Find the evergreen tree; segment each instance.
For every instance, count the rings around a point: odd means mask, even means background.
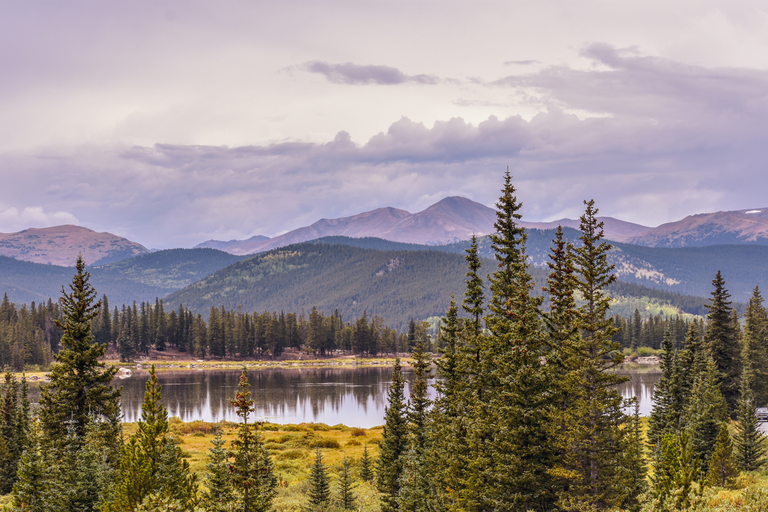
[[[322,512],[330,506],[331,496],[330,480],[326,467],[322,461],[322,455],[320,448],[316,448],[315,460],[310,469],[308,498],[310,510]]]
[[[486,443],[487,449],[474,453],[467,472],[475,474],[469,485],[469,493],[481,508],[550,510],[555,500],[550,471],[554,464],[555,448],[548,438],[554,387],[551,376],[551,366],[544,361],[548,344],[541,323],[541,299],[530,295],[534,284],[527,268],[525,250],[525,233],[518,223],[521,216],[511,177],[507,171],[501,197],[497,203],[496,234],[489,235],[499,268],[491,277],[492,296],[485,320],[488,331],[484,344],[485,354],[481,361],[481,390],[470,435],[471,442],[481,446]]]
[[[691,324],[684,341],[683,348],[676,353],[674,359],[671,381],[669,388],[669,403],[666,409],[666,424],[672,433],[677,432],[686,426],[685,412],[688,408],[690,401],[694,382],[705,369],[706,355],[702,346],[700,333],[695,324]]]
[[[402,457],[408,446],[408,435],[404,395],[404,382],[400,360],[396,358],[391,382],[388,392],[388,404],[385,410],[385,422],[381,441],[379,445],[379,455],[377,463],[377,487],[381,495],[381,507],[383,512],[393,512],[398,510],[397,497],[399,493],[399,481],[403,465]]]
[[[79,255],[76,265],[76,273],[70,286],[70,294],[64,290],[61,300],[64,322],[56,321],[56,325],[64,331],[61,341],[63,348],[55,357],[57,364],[53,365],[50,374],[50,383],[41,387],[39,415],[46,438],[50,440],[64,439],[66,435],[65,420],[75,421],[78,436],[83,436],[88,423],[99,417],[116,418],[120,413],[119,405],[120,391],[112,387],[111,383],[118,369],[97,360],[105,354],[106,346],[95,343],[91,328],[91,322],[99,313],[101,302],[95,302],[96,292],[88,282],[90,275],[86,272],[84,260]]]
[[[366,443],[359,465],[360,465],[360,469],[359,473],[360,479],[366,482],[372,482],[374,478],[373,461],[370,456]]]
[[[594,201],[585,201],[586,211],[581,218],[582,246],[575,249],[576,287],[583,301],[576,314],[576,323],[581,335],[573,344],[574,353],[568,378],[573,396],[567,419],[567,428],[570,441],[563,455],[564,467],[568,482],[561,496],[561,506],[574,509],[612,507],[626,502],[627,490],[624,484],[628,477],[628,468],[631,464],[626,460],[628,431],[622,427],[628,420],[622,410],[623,400],[617,389],[618,384],[627,379],[609,370],[624,361],[618,344],[611,338],[617,331],[608,315],[610,300],[604,289],[617,279],[607,258],[611,246],[604,241],[603,223],[597,219],[598,210],[594,206]]]
[[[22,454],[28,445],[31,432],[31,426],[30,405],[27,396],[27,383],[23,376],[20,384],[8,367],[5,375],[5,379],[0,390],[0,493],[7,494],[12,489],[17,477],[17,467]]]
[[[351,468],[351,461],[347,458],[343,458],[339,473],[339,477],[337,487],[337,500],[339,507],[343,510],[355,510],[357,505],[357,498],[354,491],[357,485],[353,482],[353,478]]]
[[[752,338],[748,335],[743,338],[742,353],[742,375],[740,385],[740,396],[737,406],[737,420],[735,441],[736,449],[736,458],[740,469],[744,471],[754,471],[759,469],[764,465],[766,457],[766,449],[763,435],[760,430],[756,412],[752,382],[754,377],[751,359],[752,350],[751,346]]]
[[[733,453],[733,445],[726,424],[723,423],[718,434],[713,453],[708,465],[709,466],[706,479],[708,484],[712,486],[725,487],[732,485],[735,478],[739,473]]]
[[[678,436],[666,432],[662,437],[657,451],[651,483],[650,496],[654,499],[653,510],[666,511],[688,510],[695,496],[695,484],[698,480],[700,474],[699,465],[694,458],[689,436],[686,431],[682,431]]]
[[[715,364],[717,369],[720,390],[728,405],[729,413],[734,412],[738,398],[738,382],[740,371],[740,355],[738,345],[738,336],[732,318],[733,309],[729,300],[730,295],[725,288],[725,282],[719,270],[713,282],[714,289],[711,294],[711,304],[707,305],[709,311],[707,315],[708,322],[704,338],[704,344]]]
[[[662,345],[663,352],[660,362],[661,376],[653,392],[653,408],[649,420],[648,440],[653,446],[658,445],[664,433],[668,432],[672,433],[677,432],[679,426],[676,418],[678,413],[674,408],[674,375],[675,355],[673,351],[672,331],[667,328]]]
[[[414,379],[411,384],[410,397],[407,412],[409,439],[409,447],[403,460],[403,472],[400,479],[400,489],[398,497],[398,505],[401,510],[410,511],[426,509],[427,505],[432,499],[434,493],[432,485],[432,480],[428,475],[432,470],[428,467],[427,456],[428,451],[432,448],[430,442],[431,426],[428,421],[428,412],[431,402],[428,397],[428,380],[431,376],[431,363],[429,355],[425,353],[423,339],[419,338],[412,354],[412,366],[414,370]]]
[[[691,435],[691,443],[694,457],[701,465],[703,474],[707,472],[709,460],[714,449],[718,434],[727,418],[727,405],[720,391],[717,376],[717,366],[711,358],[707,358],[703,371],[696,378],[692,388],[690,401],[686,410],[684,420],[687,428]]]
[[[627,510],[636,511],[640,509],[640,505],[639,498],[647,491],[647,470],[641,421],[639,411],[639,402],[636,397],[633,397],[634,404],[634,413],[629,423],[629,437],[627,445],[627,451],[625,455],[625,464],[627,471],[627,486],[628,491],[625,496],[622,506]]]
[[[746,319],[742,344],[749,344],[747,358],[751,366],[751,388],[755,402],[759,406],[768,405],[768,312],[763,305],[763,300],[759,288],[755,287],[753,294],[749,301],[746,313]],[[741,364],[745,363],[743,356]]]
[[[51,480],[50,475],[51,461],[45,455],[45,451],[41,446],[39,429],[36,423],[31,436],[31,442],[22,455],[18,465],[18,477],[13,487],[13,493],[11,505],[11,510],[20,512],[25,511],[58,512],[56,493],[52,493],[50,487]]]
[[[196,477],[191,473],[187,462],[182,460],[179,450],[168,436],[169,428],[167,409],[161,404],[161,387],[158,383],[153,364],[146,386],[141,419],[137,423],[137,431],[123,448],[123,455],[120,467],[120,472],[113,502],[107,507],[107,511],[132,511],[138,507],[148,495],[158,492],[165,496],[170,496],[182,503],[184,507],[190,508],[197,502],[197,490]]]
[[[233,461],[230,465],[231,481],[239,497],[237,509],[243,512],[265,512],[271,509],[272,503],[277,493],[277,481],[270,458],[263,445],[261,437],[255,424],[249,423],[250,414],[254,412],[253,402],[251,398],[250,387],[245,368],[240,377],[239,389],[231,402],[242,421],[239,426],[237,439],[232,441]]]
[[[230,483],[229,460],[228,452],[224,446],[225,442],[222,437],[222,427],[217,425],[212,443],[213,447],[209,449],[209,460],[206,466],[206,484],[207,490],[204,497],[205,508],[209,512],[226,512],[228,503],[234,501],[235,497]]]

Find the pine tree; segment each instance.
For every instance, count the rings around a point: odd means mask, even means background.
[[[209,512],[227,512],[227,504],[233,501],[235,497],[230,483],[229,460],[228,452],[224,446],[225,442],[222,437],[222,430],[221,426],[217,426],[215,430],[214,438],[212,442],[212,446],[209,450],[209,460],[206,466],[206,484],[207,490],[204,497],[205,508]]]
[[[9,368],[7,368],[3,384],[0,388],[0,493],[5,494],[11,491],[17,477],[17,467],[22,454],[28,445],[31,432],[31,426],[30,405],[27,396],[27,383],[23,376],[20,384]]]
[[[431,403],[428,397],[428,381],[431,376],[431,363],[429,355],[425,353],[423,339],[419,338],[412,354],[412,366],[414,370],[414,379],[411,384],[410,397],[407,412],[409,439],[409,447],[403,459],[403,472],[400,478],[400,489],[398,497],[399,510],[410,511],[426,509],[428,503],[432,501],[434,492],[431,479],[428,475],[431,471],[427,461],[427,454],[432,448],[430,442],[432,438],[428,414]]]
[[[729,413],[734,412],[738,398],[738,383],[740,372],[740,355],[738,345],[738,337],[732,319],[733,310],[729,301],[730,295],[725,288],[725,282],[719,270],[713,282],[714,289],[711,294],[711,304],[707,305],[709,311],[707,315],[708,322],[703,343],[716,365],[721,392],[727,403]]]
[[[694,458],[701,464],[702,470],[706,474],[708,467],[708,462],[714,449],[718,434],[727,418],[727,405],[721,393],[717,377],[718,373],[716,365],[711,358],[707,358],[702,372],[697,376],[692,388],[690,400],[684,416],[684,422],[691,436],[691,442]]]
[[[737,406],[737,420],[735,441],[736,449],[736,458],[740,469],[744,471],[754,471],[759,469],[765,464],[766,456],[766,449],[763,435],[759,428],[752,382],[754,377],[751,358],[752,350],[751,346],[752,338],[748,335],[743,338],[742,353],[742,373],[740,385],[740,396]]]
[[[485,318],[488,333],[483,343],[484,355],[480,362],[480,392],[471,427],[470,442],[487,448],[472,454],[473,460],[467,469],[472,479],[469,483],[469,494],[481,508],[551,510],[555,498],[550,471],[554,464],[555,448],[550,441],[550,421],[554,387],[551,377],[551,366],[546,363],[547,340],[541,322],[541,299],[530,295],[534,284],[527,268],[525,250],[526,233],[519,225],[521,203],[517,202],[510,175],[507,171],[501,197],[497,203],[496,233],[490,236],[498,267],[491,277],[491,298],[488,313]]]
[[[148,495],[158,492],[178,500],[185,506],[191,507],[197,500],[197,490],[196,477],[191,473],[187,462],[182,460],[178,449],[168,437],[169,426],[167,409],[161,404],[161,390],[153,364],[146,386],[141,419],[137,423],[137,431],[124,446],[118,481],[113,502],[106,509],[110,511],[132,511],[138,507]]]
[[[672,433],[677,432],[678,426],[676,419],[678,413],[674,408],[674,377],[673,373],[675,362],[671,329],[666,329],[662,344],[663,353],[660,362],[661,376],[653,392],[653,408],[649,420],[648,440],[654,446],[658,445],[664,433]]]
[[[565,416],[567,443],[563,450],[561,474],[565,477],[566,483],[561,493],[560,505],[567,509],[604,508],[624,504],[631,507],[632,503],[627,503],[628,491],[625,482],[632,477],[628,474],[636,463],[628,457],[629,431],[622,426],[629,420],[621,409],[625,404],[617,389],[618,384],[627,379],[610,371],[624,360],[619,345],[613,338],[617,330],[609,313],[609,299],[604,289],[616,279],[607,257],[611,246],[604,241],[603,223],[598,220],[594,201],[585,201],[586,211],[581,218],[582,246],[574,250],[576,290],[584,303],[577,309],[575,322],[580,334],[573,344],[573,355],[568,363],[569,373],[566,379],[572,398]]]
[[[322,461],[322,455],[320,448],[316,448],[315,460],[310,469],[309,481],[308,502],[311,511],[324,511],[329,507],[331,500],[330,478],[328,475],[327,468]]]
[[[383,430],[382,439],[379,445],[379,456],[377,462],[377,487],[381,495],[381,507],[383,512],[391,512],[399,510],[397,502],[397,497],[399,493],[399,481],[403,465],[402,457],[408,446],[408,435],[404,395],[404,382],[400,360],[396,358],[391,381],[388,392],[388,404],[385,410],[385,424]]]
[[[50,474],[51,462],[46,456],[40,442],[41,436],[36,422],[31,437],[31,442],[22,455],[18,465],[18,476],[13,488],[13,493],[11,505],[11,510],[18,511],[28,511],[52,512],[57,511],[57,505],[54,493],[50,493]]]
[[[624,458],[625,466],[628,471],[627,485],[628,491],[625,496],[622,505],[624,509],[636,511],[640,509],[639,497],[647,491],[647,470],[641,421],[639,411],[639,402],[636,397],[633,397],[634,405],[634,413],[629,423],[629,437],[627,445],[627,451]]]
[[[345,457],[342,461],[341,466],[339,469],[339,477],[337,485],[337,503],[342,510],[355,510],[357,505],[357,498],[353,490],[358,486],[354,483],[351,468],[351,461]]]
[[[90,275],[86,272],[84,260],[79,255],[76,265],[76,273],[70,286],[70,294],[62,288],[63,296],[61,300],[64,323],[56,321],[56,325],[64,331],[61,341],[63,348],[55,357],[57,364],[53,365],[50,374],[50,383],[41,387],[39,414],[45,436],[49,440],[64,439],[66,435],[65,420],[75,421],[78,436],[84,436],[87,424],[99,417],[116,418],[120,413],[119,405],[120,391],[112,387],[111,383],[118,369],[97,360],[105,354],[106,346],[95,343],[91,328],[91,322],[99,313],[101,302],[95,302],[96,292],[88,282]]]
[[[654,499],[653,510],[666,511],[689,510],[695,493],[695,484],[698,480],[700,473],[699,466],[694,457],[689,435],[686,431],[682,431],[678,436],[666,432],[662,437],[657,451],[651,483],[650,496]]]
[[[689,406],[693,384],[705,368],[706,357],[702,345],[699,331],[695,325],[691,324],[685,339],[683,348],[676,353],[673,366],[671,381],[669,388],[669,404],[665,411],[667,416],[666,424],[672,432],[677,432],[685,426],[685,412]]]
[[[271,460],[263,445],[261,437],[255,425],[248,422],[250,415],[254,410],[246,371],[244,367],[240,378],[239,389],[231,402],[242,421],[239,426],[237,439],[231,441],[234,459],[230,466],[232,484],[239,496],[238,510],[245,512],[265,512],[271,509],[272,503],[277,493],[277,479],[274,473]]]
[[[373,481],[374,477],[373,465],[373,461],[365,444],[364,448],[363,453],[359,463],[360,467],[359,475],[361,480],[369,483]]]
[[[711,458],[707,466],[709,466],[706,479],[708,484],[712,486],[725,487],[732,485],[735,478],[739,474],[733,454],[733,445],[726,425],[724,422],[720,428]]]
[[[768,312],[763,305],[763,300],[759,288],[755,287],[747,308],[745,326],[743,336],[743,344],[749,343],[748,359],[750,363],[752,375],[751,386],[756,404],[763,406],[768,405]],[[745,362],[742,357],[742,365]]]

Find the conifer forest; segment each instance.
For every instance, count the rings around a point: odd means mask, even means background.
[[[742,315],[735,309],[722,274],[714,274],[705,316],[616,316],[611,313],[609,290],[616,280],[595,201],[585,200],[578,243],[574,244],[558,229],[551,247],[545,282],[534,282],[526,254],[526,231],[519,226],[521,204],[508,171],[497,204],[496,232],[490,236],[494,264],[480,258],[475,237],[466,250],[466,285],[463,297],[454,296],[438,327],[413,318],[404,333],[388,326],[376,315],[345,319],[336,311],[250,313],[218,307],[196,313],[182,305],[168,312],[162,300],[114,307],[91,286],[84,262],[79,258],[73,280],[59,301],[18,306],[5,299],[0,306],[0,362],[6,369],[0,392],[0,501],[8,511],[186,511],[190,512],[343,511],[419,512],[768,510],[767,450],[757,409],[768,405],[768,314],[757,286]],[[256,420],[251,384],[244,368],[230,399],[240,421],[191,425],[169,417],[154,366],[147,382],[140,420],[135,425],[121,422],[120,391],[112,385],[118,368],[104,362],[107,350],[126,363],[151,352],[177,351],[195,358],[233,359],[276,358],[289,349],[309,350],[319,358],[341,352],[363,356],[390,354],[394,359],[383,428],[367,430],[317,425],[276,425]],[[641,418],[636,398],[623,398],[617,387],[628,379],[616,372],[627,356],[644,350],[658,355],[660,372],[650,416]],[[30,403],[28,382],[23,372],[49,370],[38,404]],[[205,461],[190,460],[189,446],[205,439]],[[414,377],[406,391],[401,353],[407,352]],[[286,468],[300,468],[301,479],[288,474]]]

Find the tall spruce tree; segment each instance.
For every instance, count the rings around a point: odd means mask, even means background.
[[[692,387],[690,400],[684,415],[684,423],[691,436],[691,443],[694,457],[702,467],[702,472],[706,473],[708,469],[708,462],[713,452],[719,431],[727,418],[727,404],[720,390],[718,383],[718,374],[717,367],[711,357],[706,357],[703,371],[697,375]]]
[[[110,512],[127,512],[135,510],[150,495],[158,492],[179,501],[186,509],[190,509],[198,502],[196,476],[190,472],[188,463],[181,458],[180,450],[169,437],[169,426],[167,409],[161,403],[161,390],[153,364],[146,386],[141,418],[137,423],[137,430],[123,447],[123,454],[113,501],[104,508]]]
[[[747,335],[743,338],[742,351],[742,372],[740,386],[740,396],[737,406],[737,420],[735,442],[736,453],[735,453],[739,468],[744,471],[754,471],[759,469],[765,464],[766,456],[766,450],[764,436],[760,430],[757,415],[752,382],[754,378],[751,356],[753,352],[751,346],[753,342],[751,336]]]
[[[403,472],[400,478],[400,488],[398,498],[398,503],[400,510],[407,511],[428,510],[435,494],[433,477],[427,455],[432,448],[431,442],[433,438],[429,412],[431,402],[428,396],[428,381],[431,377],[431,361],[429,355],[424,351],[424,338],[419,338],[412,354],[412,365],[414,372],[414,378],[410,387],[410,399],[407,410],[409,446],[403,460]]]
[[[10,492],[17,478],[17,468],[22,454],[29,444],[31,433],[31,420],[30,405],[27,395],[27,386],[26,379],[22,375],[21,384],[8,367],[5,375],[5,379],[0,389],[0,493],[5,494]]]
[[[400,360],[396,358],[391,381],[388,392],[388,404],[385,410],[385,422],[381,441],[379,445],[379,456],[377,462],[377,487],[381,495],[381,508],[383,512],[391,512],[399,510],[397,499],[400,488],[400,477],[404,463],[402,458],[408,447],[408,434],[404,393],[404,382]]]
[[[230,464],[231,480],[238,495],[237,510],[244,512],[265,512],[271,509],[273,501],[277,493],[277,481],[269,455],[263,445],[262,439],[257,429],[257,425],[249,422],[250,415],[254,410],[246,369],[244,368],[240,377],[239,389],[231,402],[242,421],[239,426],[237,438],[231,442],[234,461]]]
[[[610,299],[604,289],[616,279],[607,257],[611,246],[604,241],[603,222],[598,220],[594,200],[585,201],[586,209],[580,224],[582,245],[575,250],[576,288],[583,302],[577,311],[576,322],[581,337],[574,343],[574,354],[568,381],[572,388],[573,398],[567,421],[570,440],[563,457],[568,483],[561,496],[561,507],[574,509],[614,507],[626,502],[627,492],[628,464],[624,458],[627,451],[628,431],[622,427],[628,420],[622,410],[623,400],[616,386],[627,379],[610,371],[624,360],[618,345],[612,338],[617,331],[608,315]]]
[[[753,294],[749,301],[745,317],[745,323],[742,343],[749,346],[747,357],[751,366],[751,388],[755,402],[759,406],[768,406],[768,312],[763,305],[763,299],[759,288],[755,287]],[[746,363],[742,356],[742,364]]]
[[[85,264],[82,257],[78,256],[75,274],[68,293],[62,288],[63,296],[61,302],[63,322],[56,321],[56,325],[64,331],[61,341],[62,349],[55,357],[56,363],[51,368],[50,383],[41,387],[39,414],[45,438],[49,440],[64,439],[66,435],[65,421],[75,421],[77,436],[84,436],[87,424],[101,417],[112,419],[119,417],[120,411],[119,405],[120,391],[114,388],[111,383],[118,369],[97,360],[105,354],[106,346],[95,343],[91,328],[91,322],[99,313],[101,303],[96,300],[96,292],[89,283],[90,274],[85,271]]]
[[[525,250],[526,234],[519,225],[521,204],[517,200],[510,174],[506,172],[501,196],[497,204],[496,233],[490,236],[498,267],[491,277],[492,296],[485,320],[488,332],[484,342],[486,353],[480,362],[482,395],[478,396],[470,442],[488,446],[473,456],[468,472],[475,474],[468,485],[480,508],[536,510],[551,510],[555,500],[550,471],[554,464],[555,449],[548,437],[554,388],[551,376],[551,368],[546,361],[547,340],[541,322],[541,299],[530,294],[534,284],[527,268]]]
[[[653,392],[653,408],[649,420],[648,441],[654,446],[658,445],[664,433],[676,433],[679,427],[677,420],[678,411],[675,410],[674,377],[675,354],[673,350],[672,330],[666,329],[661,347],[663,351],[660,362],[661,376]]]
[[[704,338],[704,344],[717,368],[720,390],[728,405],[728,410],[730,414],[735,411],[739,388],[738,383],[740,372],[740,356],[737,333],[732,319],[733,309],[729,300],[730,295],[725,288],[725,281],[719,270],[713,282],[714,289],[711,293],[711,303],[707,305],[708,311],[707,318],[708,322]]]

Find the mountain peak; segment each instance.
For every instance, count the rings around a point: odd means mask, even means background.
[[[150,253],[148,249],[137,243],[107,232],[99,233],[85,227],[73,225],[62,225],[46,228],[31,228],[15,233],[0,233],[0,255],[26,261],[64,266],[73,266],[81,253],[88,265],[100,265],[137,255]]]

